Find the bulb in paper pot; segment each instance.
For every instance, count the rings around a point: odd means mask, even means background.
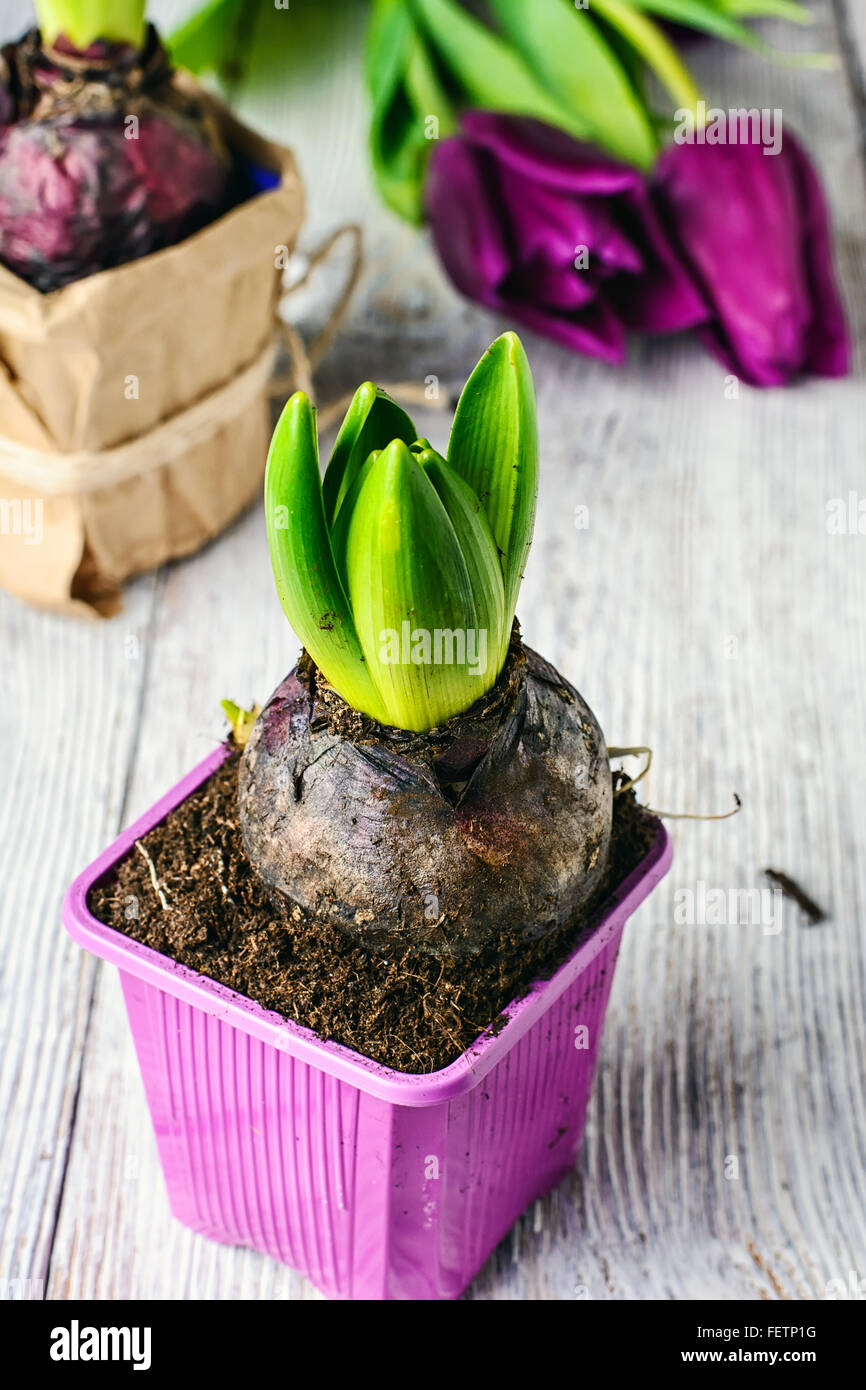
[[[154,27],[145,28],[141,0],[112,5],[69,0],[44,0],[37,6],[43,27],[4,49],[0,66],[0,262],[40,290],[49,291],[94,272],[124,263],[180,241],[218,216],[227,207],[230,161],[216,123],[205,104],[173,83],[171,65]]]

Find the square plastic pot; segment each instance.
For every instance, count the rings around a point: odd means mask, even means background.
[[[192,1229],[221,1242],[253,1247],[294,1267],[331,1298],[431,1300],[457,1298],[528,1204],[558,1184],[573,1165],[581,1140],[608,997],[624,923],[668,870],[673,853],[663,826],[646,858],[612,895],[597,925],[551,979],[537,984],[507,1008],[507,1023],[436,1074],[398,1073],[297,1025],[97,921],[87,907],[88,894],[150,830],[203,783],[227,755],[219,747],[113,843],[71,886],[64,905],[64,923],[76,942],[118,967],[173,1214]]]

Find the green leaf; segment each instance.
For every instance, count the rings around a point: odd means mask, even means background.
[[[248,7],[247,0],[212,0],[197,11],[168,38],[167,45],[173,61],[197,74],[222,71],[232,50],[231,38],[238,34],[243,10]]]
[[[381,454],[382,450],[374,450],[369,455],[355,475],[354,480],[345,495],[338,512],[330,528],[332,553],[345,591],[348,592],[347,563],[346,559],[349,529],[360,492],[369,473]]]
[[[742,19],[775,16],[802,25],[812,24],[813,17],[807,8],[790,0],[718,0],[713,3],[706,0],[628,0],[631,7],[706,33],[710,35],[760,52],[767,56],[799,66],[824,66],[828,55],[779,53],[743,23]]]
[[[275,430],[268,457],[265,484],[265,510],[269,545],[277,591],[284,611],[303,644],[330,683],[356,708],[381,721],[384,712],[366,666],[349,605],[333,559],[322,495],[314,410],[307,396],[299,391],[288,400]]]
[[[384,391],[367,381],[358,388],[347,411],[334,445],[324,479],[323,490],[326,517],[330,526],[334,522],[346,494],[351,487],[362,465],[372,451],[382,449],[397,437],[410,445],[416,437],[415,427],[408,415]]]
[[[456,412],[448,462],[424,439],[413,439],[413,423],[384,392],[365,382],[356,393],[339,434],[323,488],[319,470],[314,409],[303,392],[292,396],[283,412],[271,443],[265,485],[268,536],[278,593],[287,616],[325,677],[351,705],[383,723],[422,732],[471,707],[495,682],[505,660],[521,574],[532,535],[538,475],[538,445],[533,384],[525,354],[517,336],[507,332],[491,346],[467,382]]]
[[[410,12],[403,0],[375,0],[366,35],[364,61],[367,84],[372,98],[372,112],[369,140],[374,176],[383,200],[400,216],[414,223],[423,221],[423,184],[431,143],[425,139],[423,120],[412,101],[407,85],[414,64],[416,75],[424,59],[418,54],[421,43]]]
[[[396,440],[376,458],[365,479],[351,518],[347,549],[348,589],[358,633],[369,669],[387,712],[387,721],[407,730],[424,731],[469,707],[490,685],[486,661],[479,676],[471,674],[467,639],[478,632],[477,613],[467,566],[448,515],[434,488],[404,442]],[[455,634],[464,640],[463,661],[446,659],[445,632],[448,636],[447,655],[460,657],[450,642]]]
[[[426,142],[429,146],[431,141],[448,136],[457,130],[459,122],[454,106],[442,83],[431,54],[416,30],[405,79],[406,91],[412,105],[420,120]],[[428,121],[435,120],[435,131],[428,132]]]
[[[373,99],[387,103],[402,80],[407,67],[414,28],[412,17],[403,0],[373,0],[364,41],[363,66],[366,83]]]
[[[485,512],[474,492],[442,456],[428,445],[426,440],[420,440],[411,450],[435,489],[449,517],[466,564],[476,609],[476,620],[479,629],[487,632],[487,669],[484,677],[493,685],[502,666],[498,656],[508,641],[502,642],[505,631],[505,599],[502,572],[495,541]]]
[[[630,0],[633,8],[651,13],[659,17],[708,34],[746,47],[761,48],[766,46],[760,38],[738,21],[714,8],[704,0]]]
[[[176,62],[199,73],[214,72],[231,105],[243,112],[283,109],[287,90],[300,100],[300,94],[320,91],[323,78],[333,67],[335,42],[360,47],[365,19],[364,8],[355,0],[294,0],[285,8],[277,8],[272,0],[210,0],[168,38],[168,47]]]
[[[811,25],[814,21],[814,16],[807,6],[796,0],[715,0],[719,7],[728,13],[746,18],[773,17],[804,25]]]
[[[232,701],[223,699],[220,703],[232,730],[233,739],[236,745],[241,748],[245,747],[262,707],[256,704],[250,711]]]
[[[504,646],[500,658],[504,660],[522,578],[532,539],[538,487],[538,433],[535,394],[531,371],[520,338],[508,332],[496,340],[481,359],[463,389],[456,412],[448,449],[448,463],[460,474],[484,507],[498,551],[503,572],[505,604]]]
[[[590,10],[578,10],[566,0],[488,0],[510,43],[518,50],[541,83],[568,111],[573,111],[598,143],[626,162],[645,169],[650,167],[658,150],[650,116],[595,21],[595,2]]]
[[[501,111],[535,117],[562,128],[578,138],[586,138],[590,128],[579,110],[565,105],[550,93],[511,46],[483,25],[453,0],[406,0],[408,6],[416,16],[454,80],[462,87],[470,104]]]
[[[691,110],[695,109],[700,98],[700,92],[690,73],[681,60],[676,50],[662,30],[626,0],[592,0],[594,13],[619,32],[653,70],[679,106]]]

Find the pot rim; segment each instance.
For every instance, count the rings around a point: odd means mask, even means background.
[[[602,915],[589,935],[580,940],[570,956],[549,979],[534,982],[523,996],[515,999],[502,1011],[508,1021],[495,1035],[484,1033],[448,1066],[432,1073],[412,1074],[388,1068],[339,1043],[321,1040],[312,1030],[285,1018],[235,991],[98,921],[87,907],[89,891],[133,849],[133,845],[213,775],[232,750],[226,742],[217,747],[110,844],[73,882],[65,897],[62,910],[64,927],[79,945],[135,977],[385,1102],[418,1108],[448,1101],[471,1091],[547,1011],[615,935],[671,867],[673,846],[661,821],[653,844],[646,856],[608,898]]]

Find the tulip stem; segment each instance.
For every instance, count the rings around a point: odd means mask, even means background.
[[[679,107],[694,111],[702,95],[691,74],[659,26],[644,14],[634,9],[623,0],[592,0],[593,10],[624,36],[653,69]]]
[[[740,18],[760,18],[773,17],[806,26],[814,24],[814,16],[809,9],[798,0],[725,0],[723,8],[728,13]]]

